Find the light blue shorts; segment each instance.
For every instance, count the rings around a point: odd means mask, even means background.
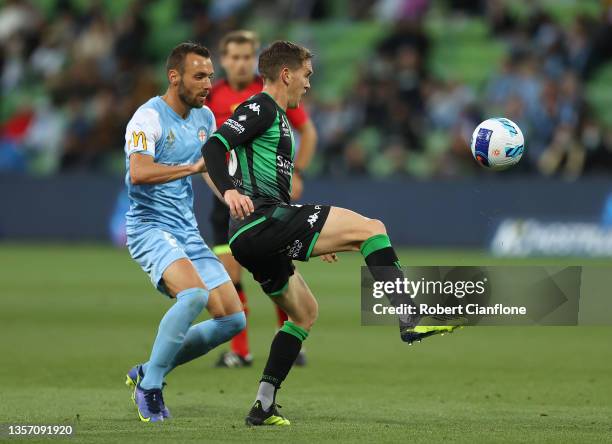
[[[230,280],[229,276],[219,259],[206,244],[197,230],[183,231],[170,230],[158,227],[149,227],[127,235],[127,245],[131,256],[149,276],[154,286],[165,295],[169,296],[163,283],[162,276],[167,267],[178,259],[186,258],[191,260],[207,288],[211,290]]]

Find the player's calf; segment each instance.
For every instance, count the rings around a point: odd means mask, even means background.
[[[289,280],[287,290],[279,295],[271,297],[276,304],[285,310],[289,317],[275,336],[271,346],[269,356],[261,380],[255,403],[246,418],[247,425],[289,425],[289,421],[278,414],[276,407],[276,393],[287,376],[301,349],[302,343],[308,337],[310,329],[318,317],[318,305],[314,297],[299,273],[295,273]]]
[[[380,220],[370,219],[352,211],[336,207],[332,207],[315,246],[313,255],[319,255],[342,251],[360,251],[372,275],[376,281],[393,281],[404,278],[399,260],[388,236],[384,225]],[[392,305],[396,306],[414,303],[405,295],[400,293],[388,295]],[[416,326],[419,318],[407,315],[399,318],[401,331]]]

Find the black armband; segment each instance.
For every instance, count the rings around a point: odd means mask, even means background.
[[[229,174],[226,162],[226,155],[227,151],[225,146],[219,138],[213,136],[204,144],[201,150],[210,177],[220,193],[223,197],[227,190],[236,189]]]

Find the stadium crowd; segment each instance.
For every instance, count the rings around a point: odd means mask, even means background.
[[[477,166],[470,156],[469,142],[473,129],[485,117],[502,114],[518,123],[525,135],[527,155],[515,172],[571,178],[612,171],[612,128],[606,127],[585,96],[585,87],[612,54],[612,1],[602,2],[600,16],[576,15],[564,25],[542,9],[532,5],[526,18],[517,19],[502,0],[476,2],[453,0],[438,2],[423,0],[344,1],[345,21],[385,21],[389,30],[351,69],[359,70],[356,82],[343,97],[328,100],[317,96],[316,85],[307,104],[320,134],[315,174],[350,176],[354,175],[456,177],[474,173]],[[51,10],[44,11],[33,1],[5,0],[0,8],[0,171],[51,174],[61,171],[121,171],[124,126],[136,107],[163,89],[162,60],[148,43],[154,34],[166,31],[153,28],[148,10],[154,0],[133,0],[122,14],[112,17],[102,0],[80,8],[71,0],[57,0]],[[449,19],[477,16],[486,23],[492,40],[503,43],[505,52],[500,66],[482,67],[492,75],[478,88],[451,74],[443,77],[432,71],[430,60],[435,44],[424,23],[436,3],[443,3]],[[304,2],[280,1],[278,8],[263,7],[250,0],[214,1],[181,0],[178,19],[189,27],[191,39],[203,42],[216,52],[216,43],[225,31],[248,26],[253,10],[298,22],[337,20],[325,1],[313,0]],[[431,149],[437,139],[442,149]]]

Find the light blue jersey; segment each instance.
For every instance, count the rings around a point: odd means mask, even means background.
[[[185,257],[192,262],[209,290],[229,281],[229,276],[220,262],[201,237],[193,211],[193,193],[191,176],[162,184],[146,185],[133,185],[130,180],[129,165],[131,154],[138,153],[153,156],[156,163],[168,165],[183,165],[195,163],[201,156],[201,146],[216,129],[214,117],[209,108],[192,109],[188,117],[183,120],[160,96],[151,99],[138,109],[128,124],[125,137],[126,167],[126,184],[130,201],[130,208],[126,215],[126,231],[128,248],[132,257],[150,277],[153,284],[163,293],[167,293],[162,281],[163,273],[170,264]]]
[[[199,109],[192,109],[187,119],[183,119],[159,96],[151,99],[138,109],[128,124],[125,139],[126,165],[127,170],[126,183],[131,204],[126,217],[126,232],[130,232],[139,229],[143,224],[151,224],[164,228],[183,230],[198,227],[193,212],[193,201],[192,178],[188,177],[164,184],[148,185],[133,185],[130,180],[129,173],[130,156],[135,153],[153,156],[156,163],[171,165],[183,165],[195,163],[201,156],[201,146],[216,129],[214,116],[211,110],[205,106]]]

